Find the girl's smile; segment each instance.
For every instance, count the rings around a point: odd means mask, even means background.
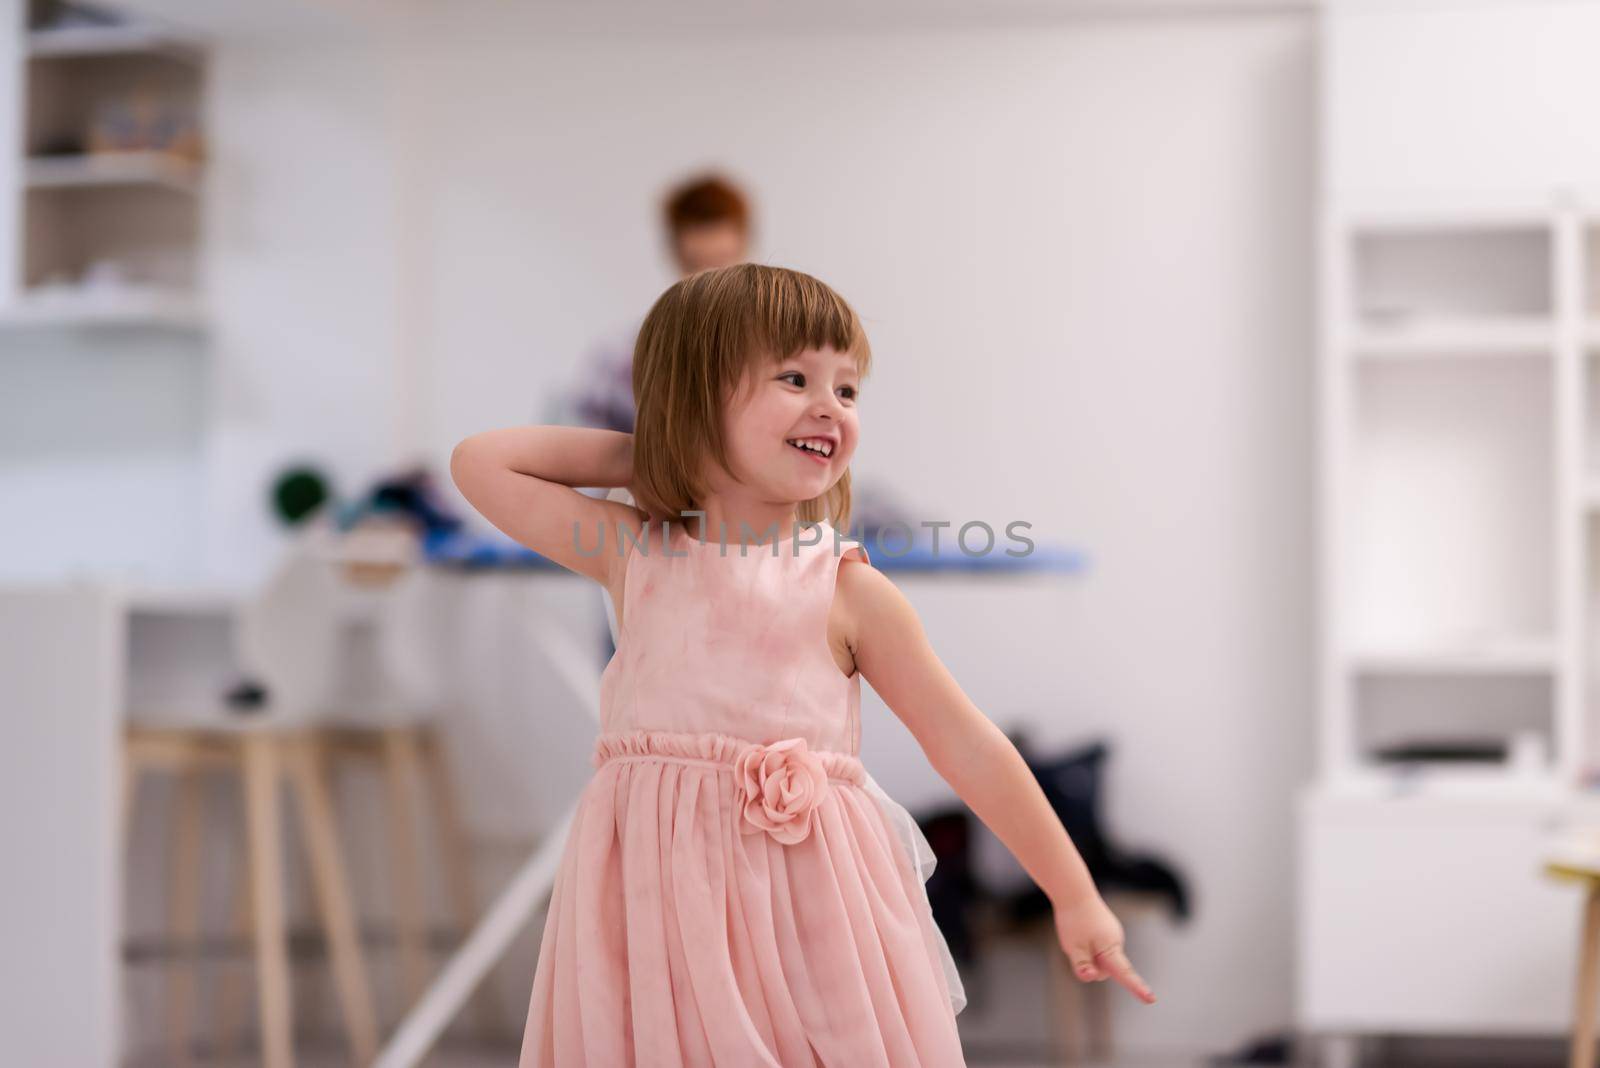
[[[811,460],[826,465],[829,459],[837,445],[837,439],[832,436],[813,436],[799,439],[791,439],[786,442],[798,450]]]

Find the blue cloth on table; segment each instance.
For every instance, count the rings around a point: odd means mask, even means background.
[[[1088,569],[1088,558],[1082,551],[1038,544],[1025,556],[1008,556],[999,539],[990,553],[981,556],[967,555],[960,550],[946,532],[936,555],[930,542],[916,541],[906,550],[903,536],[897,532],[884,539],[887,544],[881,545],[875,535],[846,532],[848,536],[862,540],[874,566],[885,572],[1040,573],[1077,573]],[[431,563],[468,569],[566,569],[502,534],[487,535],[458,530],[437,532],[424,538],[424,558]]]

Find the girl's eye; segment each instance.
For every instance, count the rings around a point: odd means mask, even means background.
[[[798,388],[804,388],[806,384],[804,372],[790,371],[778,375],[779,380],[789,381]],[[858,395],[857,386],[844,386],[839,388],[846,399],[852,401],[856,400]]]

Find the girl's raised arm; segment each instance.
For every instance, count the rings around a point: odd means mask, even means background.
[[[464,439],[453,450],[450,465],[452,480],[471,505],[501,531],[550,560],[610,586],[612,563],[618,559],[619,526],[638,536],[646,517],[642,511],[619,502],[592,498],[574,487],[612,488],[630,485],[632,478],[632,435],[605,429],[562,426],[527,426],[490,430]],[[600,530],[604,530],[604,544],[599,545]]]
[[[838,591],[845,597],[856,640],[854,655],[858,670],[913,734],[934,768],[1007,847],[1052,902],[1060,941],[1077,977],[1086,981],[1113,978],[1148,1004],[1156,999],[1124,955],[1122,926],[1101,899],[1085,865],[1026,762],[1004,733],[973,704],[934,652],[915,611],[900,590],[880,572],[870,567],[841,568]]]

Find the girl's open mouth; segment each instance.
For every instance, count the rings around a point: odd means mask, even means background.
[[[785,442],[792,448],[802,453],[813,461],[826,465],[829,461],[834,447],[832,442],[825,439],[813,438],[804,438],[800,439],[789,439]]]

